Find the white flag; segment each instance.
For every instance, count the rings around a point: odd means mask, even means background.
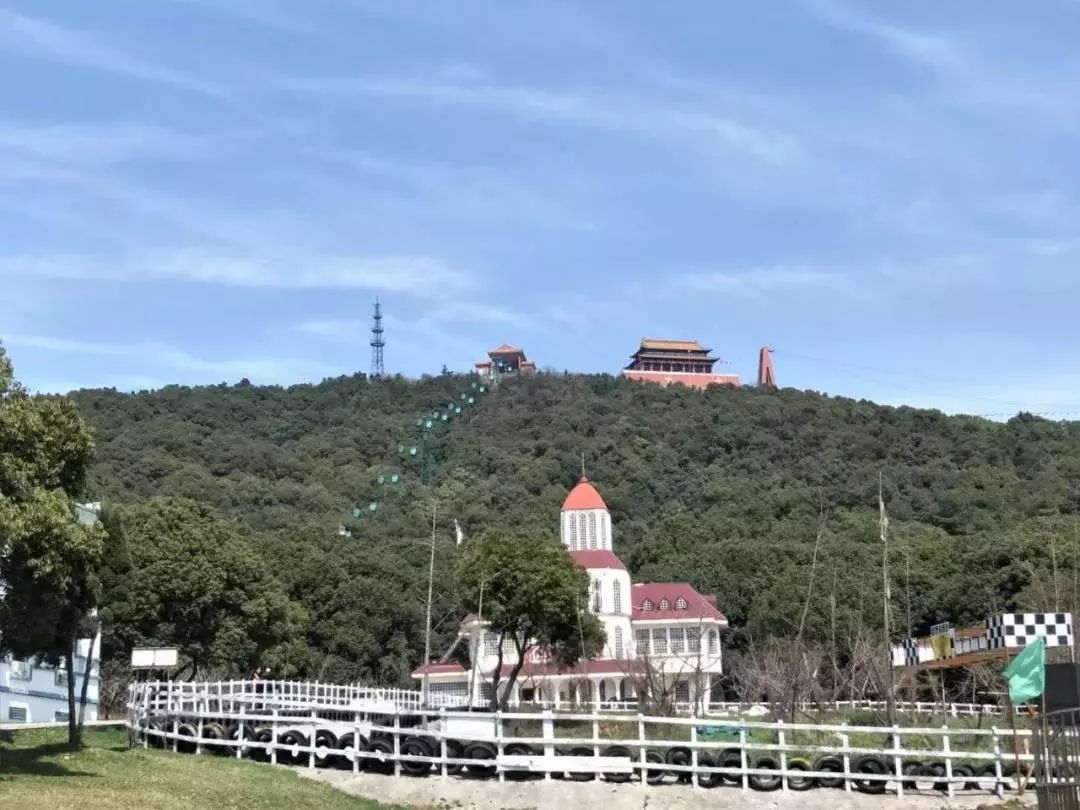
[[[457,519],[455,519],[454,523],[456,538],[456,543],[458,547],[463,543],[464,539],[464,534],[461,528]]]

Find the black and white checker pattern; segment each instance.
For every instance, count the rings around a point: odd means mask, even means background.
[[[1032,642],[1040,636],[1045,638],[1047,647],[1071,646],[1073,641],[1072,615],[1061,613],[1027,613],[1023,614],[1005,614],[987,619],[987,649],[999,649],[1023,647]]]

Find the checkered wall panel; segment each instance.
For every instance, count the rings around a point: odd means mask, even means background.
[[[1070,646],[1073,642],[1072,615],[1061,613],[1039,613],[1037,614],[1005,614],[987,619],[987,649],[998,649],[1023,647],[1041,636],[1045,638],[1048,647]]]

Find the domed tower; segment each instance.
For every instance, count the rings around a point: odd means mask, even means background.
[[[600,494],[583,475],[578,483],[569,493],[562,507],[560,527],[561,540],[578,566],[586,570],[590,578],[590,610],[598,616],[604,626],[607,638],[602,658],[621,659],[633,657],[631,626],[631,580],[623,564],[613,552],[610,514]]]
[[[578,484],[571,490],[562,507],[560,530],[560,536],[564,545],[571,551],[598,550],[612,550],[611,522],[609,513],[605,503],[599,493],[586,477],[582,476]]]

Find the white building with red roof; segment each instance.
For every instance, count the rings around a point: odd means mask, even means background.
[[[720,633],[729,623],[717,607],[715,596],[701,594],[686,582],[632,584],[627,568],[614,552],[610,512],[596,488],[583,476],[567,497],[561,510],[560,537],[575,563],[590,575],[590,608],[603,625],[607,639],[601,655],[565,671],[544,660],[543,652],[530,653],[513,688],[510,703],[535,702],[557,706],[635,701],[642,691],[652,691],[653,699],[700,707],[708,702],[714,680],[723,672]],[[418,681],[426,678],[432,702],[488,703],[492,677],[498,662],[498,635],[473,613],[461,622],[458,635],[469,644],[471,667],[456,663],[429,663],[412,673]],[[503,649],[502,678],[509,673],[517,657],[512,641],[508,640]]]

